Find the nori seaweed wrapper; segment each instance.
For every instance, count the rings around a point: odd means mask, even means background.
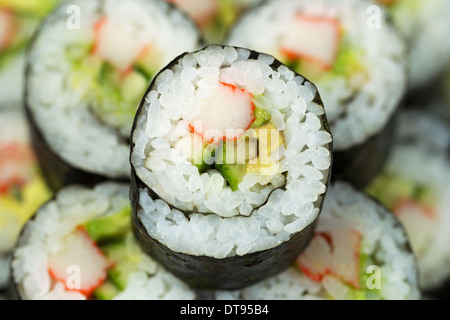
[[[8,270],[3,270],[1,271],[2,273],[6,271],[7,275],[4,279],[0,279],[3,281],[0,284],[0,302],[3,298],[3,300],[15,300],[17,299],[17,295],[15,294],[15,290],[12,278],[11,270],[11,253],[13,252],[3,252],[5,253],[0,253],[0,259],[3,261],[1,266]]]
[[[434,300],[450,300],[450,279],[448,279],[438,287],[433,289],[428,289],[423,292],[425,299]]]
[[[234,256],[221,259],[205,256],[195,256],[187,253],[175,252],[150,236],[138,215],[140,195],[139,189],[145,189],[154,200],[160,198],[137,175],[136,170],[132,163],[131,176],[130,197],[132,206],[133,228],[136,238],[143,250],[167,269],[193,288],[201,290],[219,289],[224,290],[235,290],[251,285],[275,275],[285,270],[292,265],[300,253],[306,248],[313,236],[317,220],[321,211],[326,193],[319,196],[314,205],[319,208],[319,213],[315,220],[299,232],[291,236],[289,240],[273,248],[240,256]],[[145,98],[153,88],[155,84],[155,79],[147,91],[137,112],[132,131],[132,141],[139,118],[145,106]],[[184,53],[175,59],[166,67],[159,72],[161,73],[175,66],[180,59],[188,53]],[[328,122],[325,114],[319,117],[326,131],[330,133]],[[246,49],[251,53],[248,59],[256,59],[260,53]],[[276,59],[271,66],[275,69],[283,64]],[[323,105],[318,92],[313,102]],[[325,184],[327,188],[331,177],[331,166]],[[131,155],[136,145],[131,141]],[[332,142],[328,146],[332,158]]]
[[[22,300],[17,291],[17,288],[15,284],[11,279],[8,286],[0,291],[0,302],[2,299],[7,300]]]
[[[341,180],[349,182],[357,188],[362,189],[366,188],[381,171],[385,165],[392,149],[392,144],[396,131],[396,125],[397,113],[396,111],[382,130],[364,142],[351,148],[346,150],[333,152],[332,177],[332,181],[336,181]]]

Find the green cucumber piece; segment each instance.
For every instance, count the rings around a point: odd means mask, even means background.
[[[209,170],[214,168],[214,164],[215,152],[216,148],[212,145],[210,144],[204,143],[202,147],[202,150],[201,155],[199,154],[194,153],[193,159],[192,160],[194,164],[198,169],[200,173],[203,173]]]
[[[216,169],[220,171],[222,175],[229,185],[232,191],[234,191],[238,190],[238,185],[242,182],[244,177],[247,173],[247,164],[216,164]]]
[[[120,291],[115,284],[111,281],[107,280],[94,291],[94,297],[98,300],[111,300],[120,293]]]
[[[226,149],[226,143],[222,143],[222,146],[217,154],[216,159],[215,168],[220,171],[222,175],[229,185],[232,191],[238,190],[238,186],[242,181],[248,170],[248,165],[239,163],[227,163],[231,161],[229,159],[227,162]]]
[[[123,291],[126,288],[130,274],[136,271],[136,265],[133,261],[125,260],[118,263],[112,268],[108,270],[108,275],[111,280],[119,290]]]
[[[53,9],[57,5],[58,1],[56,0],[25,0],[27,1],[21,0],[0,0],[0,7],[3,6],[10,8],[20,15],[32,16],[39,17],[43,17]]]
[[[257,128],[265,125],[271,122],[271,114],[266,111],[263,109],[256,107],[254,111],[255,120],[252,125],[251,128]]]
[[[119,290],[123,291],[126,288],[130,274],[137,270],[137,265],[140,263],[142,255],[140,248],[135,241],[133,235],[130,231],[125,238],[120,241],[110,243],[101,247],[101,250],[111,263],[113,263],[113,267],[108,270],[108,274],[109,278]]]
[[[148,79],[139,72],[134,71],[126,76],[123,80],[120,87],[120,94],[124,101],[131,102],[138,102],[143,96],[145,92],[149,85]],[[134,108],[129,111],[134,113],[136,109]]]

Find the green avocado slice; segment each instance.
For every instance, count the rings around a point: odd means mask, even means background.
[[[95,243],[99,244],[123,238],[130,230],[131,208],[129,205],[120,211],[114,214],[98,218],[90,221],[84,224],[84,228]]]

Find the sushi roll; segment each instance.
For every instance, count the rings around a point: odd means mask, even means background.
[[[416,261],[410,247],[407,235],[395,216],[383,206],[349,184],[337,181],[330,187],[311,243],[290,268],[284,272],[242,290],[232,291],[217,291],[214,295],[216,299],[273,300],[301,300],[320,299],[343,300],[416,300],[421,298]]]
[[[30,144],[26,119],[21,110],[9,109],[0,110],[0,291],[8,286],[9,280],[9,265],[10,255],[16,243],[20,231],[25,223],[33,214],[37,208],[51,197],[51,193],[42,176],[34,153]]]
[[[262,0],[165,0],[179,7],[191,17],[202,31],[206,40],[210,43],[222,43],[223,40],[229,28],[242,12],[252,6],[262,2]]]
[[[450,137],[450,131],[444,122],[435,115],[420,110],[409,110],[403,112],[399,120],[399,133],[395,140],[393,152],[384,170],[369,187],[366,191],[392,210],[405,227],[411,241],[413,250],[417,258],[420,271],[420,286],[429,297],[438,297],[442,294],[450,295],[450,271],[448,267],[450,260],[450,251],[448,247],[450,240],[450,173],[450,159],[449,155]]]
[[[346,180],[361,188],[367,185],[380,170],[390,149],[390,142],[395,126],[395,113],[405,94],[407,80],[404,41],[389,22],[385,11],[379,10],[381,29],[369,29],[369,20],[368,9],[374,2],[362,0],[282,0],[266,2],[247,11],[231,29],[226,43],[255,50],[273,55],[281,61],[316,84],[322,97],[333,136],[334,153],[333,180]]]
[[[60,0],[31,0],[27,1],[9,0],[0,0],[0,108],[22,108],[22,104],[24,76],[24,64],[25,50],[32,35],[42,18],[54,8]]]
[[[129,202],[129,185],[111,182],[105,182],[91,188],[79,185],[68,186],[57,193],[54,199],[42,206],[25,226],[13,254],[12,263],[13,281],[20,299],[27,300],[84,300],[88,299],[107,300],[121,300],[194,299],[195,293],[179,280],[162,268],[153,260],[141,251],[131,231],[131,210]]]
[[[332,139],[319,93],[313,84],[289,69],[273,57],[246,49],[228,46],[210,45],[203,49],[180,56],[161,71],[148,90],[136,116],[132,134],[131,157],[131,195],[135,233],[143,248],[169,270],[192,286],[203,289],[219,288],[234,289],[248,285],[286,269],[309,241],[325,195],[330,175]]]
[[[192,22],[181,12],[163,1],[155,0],[110,0],[102,1],[76,0],[63,4],[48,17],[35,35],[27,56],[25,99],[26,108],[32,128],[33,142],[45,176],[51,188],[56,191],[72,183],[96,183],[105,180],[129,181],[129,137],[134,116],[143,94],[158,70],[182,52],[195,49],[199,45],[200,35]]]
[[[450,2],[446,0],[433,0],[429,1],[415,0],[376,0],[379,4],[384,6],[389,12],[394,24],[406,39],[408,48],[409,87],[412,92],[420,88],[427,88],[429,84],[434,82],[442,73],[443,69],[450,63],[450,43],[448,40],[448,31],[450,28]]]

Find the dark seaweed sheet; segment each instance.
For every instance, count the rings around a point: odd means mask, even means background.
[[[386,126],[377,134],[373,136],[361,144],[346,150],[333,152],[333,164],[332,181],[336,181],[341,180],[349,182],[357,188],[362,189],[366,188],[381,171],[386,163],[392,148],[392,142],[394,138],[396,130],[396,126],[397,112],[390,119]]]
[[[436,288],[424,290],[424,296],[426,299],[437,300],[450,300],[450,279],[446,280],[446,281]]]

